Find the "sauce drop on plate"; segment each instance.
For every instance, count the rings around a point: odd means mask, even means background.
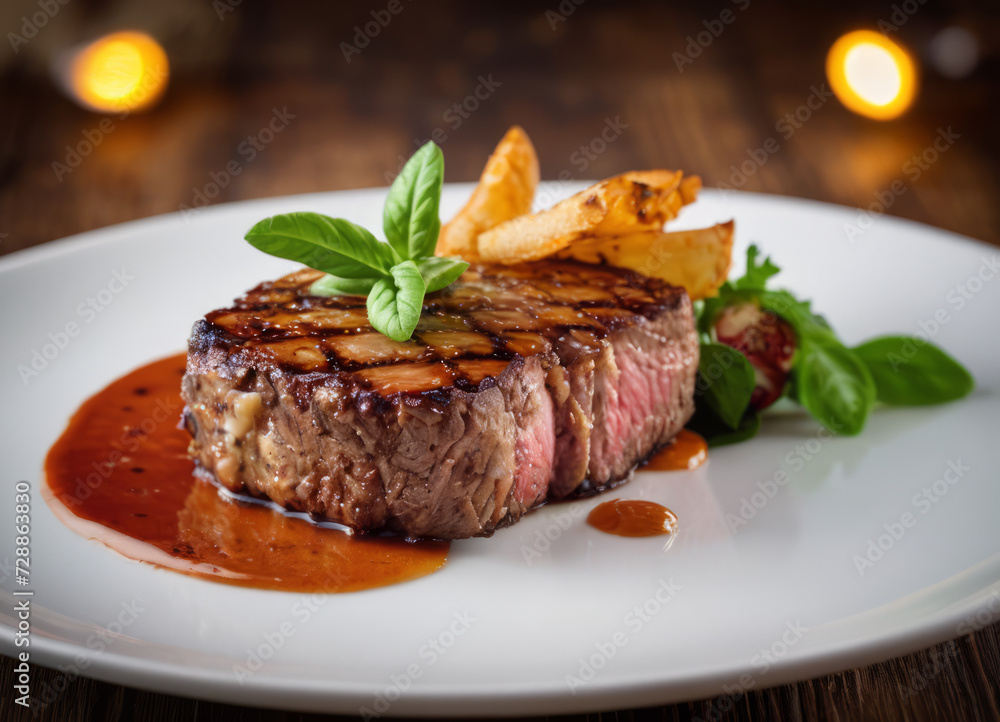
[[[264,503],[227,498],[214,484],[194,476],[194,466],[186,451],[190,436],[178,424],[183,405],[178,393],[187,358],[182,354],[146,365],[114,381],[83,404],[47,456],[44,495],[52,510],[66,525],[85,536],[96,539],[128,557],[203,578],[238,585],[297,592],[346,592],[383,586],[422,577],[443,567],[450,544],[437,541],[408,542],[398,537],[354,537],[347,532],[284,513]]]
[[[707,459],[708,446],[706,440],[698,434],[683,428],[676,436],[673,441],[655,454],[638,470],[643,471],[665,471],[694,469],[702,465]]]
[[[601,531],[611,534],[630,537],[642,537],[676,533],[678,517],[669,509],[652,501],[615,499],[600,504],[591,511],[587,518],[587,523]]]

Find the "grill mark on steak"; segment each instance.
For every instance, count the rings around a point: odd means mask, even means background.
[[[194,456],[201,467],[230,489],[268,497],[287,507],[324,516],[365,532],[387,527],[412,536],[451,538],[489,534],[547,499],[598,491],[628,479],[635,465],[672,437],[690,416],[698,349],[689,300],[683,290],[623,269],[564,261],[542,261],[514,266],[473,265],[454,285],[424,298],[424,311],[411,340],[400,344],[371,329],[363,297],[314,297],[307,290],[321,273],[307,269],[258,285],[228,308],[211,312],[193,328],[183,391]],[[251,419],[237,419],[236,403],[256,393],[261,399],[245,405],[261,411]],[[249,425],[246,440],[230,432]],[[624,371],[614,363],[620,353]]]
[[[451,361],[448,368],[475,387],[477,382],[466,376],[462,360],[509,360],[519,353],[519,346],[532,340],[540,347],[556,342],[573,331],[591,331],[596,338],[589,344],[594,350],[608,333],[639,315],[650,318],[678,303],[683,292],[634,273],[569,262],[542,261],[531,264],[501,267],[481,266],[466,271],[459,283],[428,296],[412,342],[398,343],[374,331],[368,322],[364,298],[345,296],[322,298],[307,295],[308,286],[322,274],[308,269],[256,287],[229,308],[207,313],[205,333],[220,332],[242,342],[243,349],[274,350],[272,361],[291,373],[358,371],[404,362]],[[450,338],[455,340],[452,354],[443,350]],[[655,298],[648,291],[651,285],[659,291],[669,290]]]

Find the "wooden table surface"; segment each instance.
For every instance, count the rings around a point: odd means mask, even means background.
[[[543,179],[589,179],[636,168],[675,167],[701,175],[707,187],[719,185],[864,207],[891,199],[884,211],[1000,245],[1000,168],[997,12],[992,4],[919,5],[893,35],[920,51],[934,32],[953,22],[976,29],[985,55],[974,74],[955,81],[927,71],[916,106],[901,120],[879,123],[851,114],[825,92],[824,52],[841,32],[893,21],[891,4],[848,4],[828,15],[801,7],[739,2],[700,5],[576,2],[478,4],[454,2],[401,4],[402,11],[347,63],[342,44],[388,3],[243,4],[180,3],[196,19],[186,26],[162,22],[159,27],[176,68],[169,91],[154,112],[113,119],[113,127],[70,173],[53,168],[102,118],[73,106],[21,56],[6,63],[0,86],[0,253],[8,253],[87,230],[191,206],[233,159],[241,167],[211,203],[297,193],[385,185],[387,173],[437,129],[447,159],[447,181],[473,181],[494,143],[511,123],[523,124],[539,149]],[[981,628],[927,651],[797,684],[659,708],[573,716],[565,719],[867,719],[890,720],[1000,719],[1000,626],[984,613]],[[146,692],[35,668],[33,689],[66,688],[47,706],[36,705],[33,716],[45,720],[295,720],[321,717],[216,704]],[[239,143],[265,126],[276,109],[295,117],[249,162]],[[0,718],[22,719],[11,702],[12,662],[0,662]],[[730,8],[733,19],[712,42],[688,52],[689,41]],[[954,140],[917,174],[912,164],[944,132]],[[906,190],[886,196],[898,179]]]

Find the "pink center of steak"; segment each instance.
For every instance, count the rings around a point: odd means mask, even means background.
[[[591,446],[589,475],[594,482],[602,483],[623,478],[634,464],[669,439],[688,418],[692,404],[690,398],[691,352],[680,343],[665,343],[654,334],[637,329],[628,329],[613,342],[613,361],[600,370],[601,377],[595,385],[594,424]]]
[[[520,430],[515,447],[516,469],[513,495],[515,500],[529,509],[537,500],[543,499],[547,493],[549,481],[552,476],[555,450],[555,436],[552,400],[546,392],[533,397],[538,403],[521,418]]]
[[[683,291],[623,269],[565,261],[543,261],[515,266],[474,265],[452,286],[428,296],[412,339],[398,344],[369,327],[362,298],[312,296],[307,292],[319,272],[304,271],[258,286],[230,307],[211,312],[192,331],[184,395],[193,453],[200,466],[229,488],[265,497],[287,507],[337,521],[363,532],[388,529],[416,537],[460,538],[491,533],[548,499],[598,491],[627,479],[633,467],[676,433],[690,415],[698,346],[689,301]]]

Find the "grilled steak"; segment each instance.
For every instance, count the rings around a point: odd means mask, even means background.
[[[673,437],[691,415],[698,348],[689,298],[682,289],[618,268],[565,261],[543,261],[517,266],[474,265],[454,284],[425,298],[423,315],[411,341],[396,343],[369,327],[363,297],[310,297],[308,287],[320,274],[307,269],[256,287],[229,308],[212,312],[194,325],[182,391],[193,456],[201,469],[230,490],[245,492],[364,531],[391,530],[415,537],[460,538],[490,534],[548,499],[599,491],[628,479],[636,465]]]

